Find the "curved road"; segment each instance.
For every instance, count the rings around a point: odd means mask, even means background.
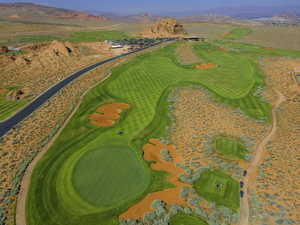
[[[72,74],[68,77],[58,83],[43,93],[33,101],[19,111],[14,115],[3,122],[0,122],[0,138],[2,137],[22,121],[25,119],[49,99],[53,96],[59,91],[74,80],[87,72],[88,72],[94,69],[99,66],[107,63],[112,61],[126,56],[146,49],[162,43],[174,40],[175,39],[167,39],[169,40],[159,42],[144,48],[139,49],[134,51],[117,56],[102,61],[89,66],[79,71]]]
[[[274,91],[278,94],[278,98],[272,110],[272,116],[273,118],[272,127],[269,133],[262,141],[258,146],[256,153],[252,161],[251,162],[249,167],[247,176],[243,179],[244,185],[244,195],[240,202],[240,217],[238,222],[237,225],[248,225],[249,223],[249,213],[250,215],[249,201],[248,192],[251,185],[249,182],[249,177],[251,177],[255,171],[261,159],[264,152],[265,146],[273,137],[277,130],[277,123],[276,110],[281,104],[283,102],[286,100],[285,96],[280,92],[277,90]]]

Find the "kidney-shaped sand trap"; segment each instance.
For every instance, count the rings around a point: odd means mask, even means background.
[[[116,102],[114,103],[103,105],[98,108],[97,107],[96,113],[90,115],[89,119],[91,124],[101,127],[108,127],[114,125],[117,119],[118,120],[120,117],[120,113],[124,110],[129,108],[129,105],[125,103],[122,103]]]

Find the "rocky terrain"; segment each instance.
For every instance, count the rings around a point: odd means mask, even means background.
[[[183,25],[179,23],[176,19],[170,18],[163,18],[153,24],[145,29],[142,35],[146,37],[179,37],[183,36],[187,34],[183,27]]]
[[[1,68],[0,75],[0,88],[7,89],[14,87],[19,87],[7,95],[8,100],[17,100],[27,98],[30,100],[36,97],[44,91],[73,72],[83,67],[107,57],[111,56],[111,52],[105,43],[73,44],[66,42],[53,41],[46,43],[29,45],[23,48],[24,54],[16,55],[0,55],[0,64]]]

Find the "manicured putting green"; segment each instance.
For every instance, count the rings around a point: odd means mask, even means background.
[[[245,160],[245,155],[246,157],[247,150],[244,145],[243,145],[239,139],[226,137],[217,137],[215,140],[215,144],[216,152],[221,156],[227,159],[232,160]]]
[[[185,214],[180,213],[182,214],[178,214],[171,218],[170,225],[208,225],[208,223],[201,218],[197,216]]]
[[[134,151],[128,147],[120,146],[115,146],[111,147],[105,147],[95,150],[89,151],[80,158],[74,169],[72,180],[76,191],[80,194],[83,199],[96,206],[103,207],[108,207],[117,205],[121,202],[128,200],[137,196],[137,193],[142,193],[147,187],[149,183],[149,178],[145,173],[145,168],[136,156]]]
[[[227,207],[235,211],[239,210],[239,183],[230,176],[219,170],[207,170],[202,173],[199,179],[194,183],[194,187],[197,193],[204,198],[209,201],[214,202],[218,205]]]

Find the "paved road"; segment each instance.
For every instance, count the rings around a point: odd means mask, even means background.
[[[148,47],[139,49],[135,51],[110,58],[105,60],[89,66],[79,71],[74,73],[65,79],[61,81],[54,86],[43,93],[37,98],[14,115],[8,119],[3,122],[0,123],[0,137],[2,137],[8,132],[34,112],[37,109],[49,99],[53,96],[59,91],[71,82],[82,75],[89,71],[90,71],[99,66],[107,63],[112,61],[126,56],[146,49],[162,43],[163,42],[159,42]],[[167,40],[170,41],[172,40]]]

